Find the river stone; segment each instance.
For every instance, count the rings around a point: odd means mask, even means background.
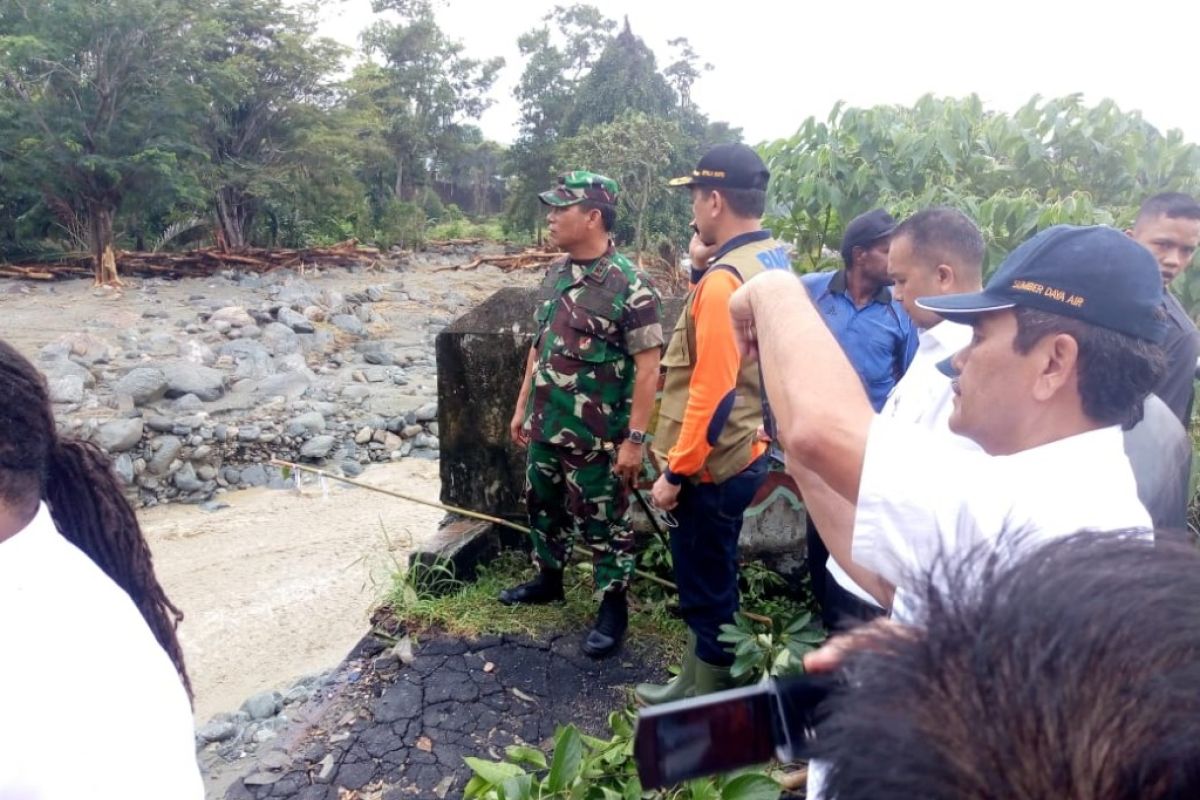
[[[277,356],[283,356],[298,352],[300,348],[300,343],[296,333],[289,326],[276,322],[270,322],[263,327],[262,342]]]
[[[245,701],[240,708],[254,720],[261,720],[270,718],[278,714],[282,707],[282,695],[275,691],[266,691],[252,696]]]
[[[279,322],[287,326],[296,333],[315,333],[315,327],[312,322],[302,314],[288,307],[284,307],[279,310],[278,317]]]
[[[269,479],[268,475],[264,467],[259,464],[254,464],[242,470],[240,476],[241,482],[253,487],[266,485]]]
[[[437,419],[438,415],[438,406],[436,402],[432,402],[423,405],[415,411],[416,420],[419,422],[429,422]]]
[[[234,737],[237,732],[237,725],[231,721],[225,720],[213,720],[199,729],[196,734],[206,743],[226,741]]]
[[[282,396],[290,400],[295,400],[302,396],[311,384],[313,379],[312,373],[306,369],[280,374],[273,375],[262,380],[257,387],[257,395],[264,397]]]
[[[323,415],[315,411],[310,411],[295,417],[288,423],[287,430],[288,435],[293,436],[302,436],[307,433],[315,434],[324,431],[326,423]]]
[[[355,385],[351,384],[346,386],[341,390],[340,395],[343,399],[353,401],[361,400],[369,396],[371,392],[368,387],[361,385]]]
[[[330,321],[341,330],[352,335],[361,336],[366,335],[366,329],[362,322],[356,316],[345,314],[335,314]]]
[[[392,356],[389,352],[372,350],[364,353],[363,358],[367,364],[383,366],[390,366],[393,362]]]
[[[135,470],[133,461],[127,453],[121,453],[114,461],[114,470],[124,485],[130,485],[134,482]]]
[[[82,402],[84,395],[84,382],[81,377],[74,375],[50,378],[48,382],[49,395],[52,403],[73,404]]]
[[[355,435],[354,440],[356,444],[366,444],[371,441],[374,432],[371,427],[364,426]]]
[[[112,420],[101,425],[94,434],[93,441],[104,450],[110,453],[115,453],[131,449],[140,441],[145,426],[141,418],[130,419]]]
[[[174,427],[174,420],[170,417],[159,415],[152,415],[145,418],[146,425],[150,430],[161,433],[170,433]]]
[[[425,433],[420,433],[412,441],[415,448],[430,449],[434,450],[439,449],[439,442],[438,438]]]
[[[210,317],[209,322],[212,323],[224,322],[236,328],[241,328],[255,325],[253,317],[242,306],[229,306],[216,310]]]
[[[151,367],[138,367],[129,371],[113,385],[114,393],[131,396],[135,404],[142,405],[154,402],[162,398],[168,389],[168,382],[162,370]]]
[[[193,394],[203,401],[210,402],[220,398],[224,390],[224,374],[218,370],[185,362],[167,365],[162,369],[168,384],[166,394],[167,398],[176,398],[188,394]]]
[[[54,362],[44,370],[49,379],[76,376],[81,379],[85,388],[93,388],[96,383],[95,375],[87,367],[67,359],[62,359]]]
[[[303,444],[300,450],[301,457],[319,459],[325,457],[333,448],[336,443],[335,437],[330,435],[318,435]]]
[[[182,449],[183,443],[178,437],[171,435],[158,437],[154,442],[153,446],[155,450],[146,467],[152,474],[159,475],[165,474]]]
[[[179,470],[175,472],[172,479],[176,487],[184,492],[196,492],[201,491],[204,487],[204,482],[198,478],[194,468],[191,463],[185,463]]]

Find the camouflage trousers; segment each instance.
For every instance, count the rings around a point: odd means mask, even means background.
[[[593,559],[594,578],[597,591],[626,588],[635,568],[633,530],[627,514],[629,502],[628,490],[613,472],[617,453],[604,450],[577,451],[535,441],[529,443],[525,493],[534,550],[534,561],[540,567],[561,570],[567,562],[577,533],[595,552]]]

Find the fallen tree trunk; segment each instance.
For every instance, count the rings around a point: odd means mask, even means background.
[[[353,239],[333,246],[303,249],[279,249],[243,248],[235,252],[224,252],[216,247],[182,252],[140,252],[118,251],[114,254],[119,274],[185,277],[206,277],[225,269],[264,273],[277,269],[301,266],[328,267],[377,266],[383,255],[377,248],[359,246]],[[83,254],[52,263],[25,263],[0,265],[0,276],[44,281],[71,278],[94,274],[94,259]]]

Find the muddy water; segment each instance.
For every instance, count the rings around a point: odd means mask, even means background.
[[[140,511],[139,516],[154,553],[156,572],[173,602],[186,613],[179,632],[196,695],[196,718],[202,722],[218,711],[235,710],[247,696],[266,689],[285,687],[302,676],[333,668],[366,631],[369,611],[388,588],[391,575],[413,547],[434,534],[443,512],[330,481],[323,489],[318,483],[305,483],[300,490],[253,489],[219,496],[230,507],[210,513],[195,506],[169,505]],[[438,465],[434,461],[408,459],[366,470],[361,481],[435,501],[439,492]]]

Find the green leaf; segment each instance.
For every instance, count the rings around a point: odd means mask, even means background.
[[[555,743],[554,752],[549,774],[547,780],[547,789],[551,792],[562,791],[579,776],[582,760],[583,743],[579,733],[573,725],[568,725],[560,733]]]
[[[517,764],[525,764],[540,769],[545,769],[547,765],[546,755],[538,749],[526,746],[512,745],[505,749],[506,758],[510,761]]]
[[[473,798],[480,797],[493,785],[478,775],[473,775],[464,788],[464,798],[470,800]]]
[[[495,762],[473,757],[465,757],[464,761],[478,776],[492,785],[499,785],[506,779],[526,774],[518,765],[501,762]]]
[[[769,777],[760,773],[750,773],[735,777],[723,786],[720,793],[721,800],[778,800],[782,792],[780,785]]]
[[[785,635],[795,634],[806,628],[811,623],[811,613],[806,612],[799,615],[788,624],[784,630]]]
[[[502,782],[499,788],[503,800],[530,800],[533,795],[532,789],[533,785],[533,777],[527,774],[523,774],[509,778]]]
[[[687,784],[687,788],[689,800],[720,800],[721,796],[719,791],[716,786],[715,782],[711,779],[701,779],[692,781]]]

